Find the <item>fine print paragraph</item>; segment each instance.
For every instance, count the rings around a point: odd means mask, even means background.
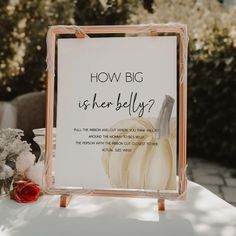
[[[101,147],[102,152],[132,152],[132,147],[139,146],[158,146],[157,137],[158,133],[158,129],[144,129],[136,128],[138,129],[132,128],[129,129],[125,128],[85,128],[74,128],[73,131],[78,134],[74,144],[78,145],[91,147],[95,145]],[[153,137],[151,139],[146,137]],[[79,135],[82,134],[84,135]]]

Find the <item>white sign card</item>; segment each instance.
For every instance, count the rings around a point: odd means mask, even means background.
[[[55,166],[55,186],[72,187],[81,187],[93,189],[123,189],[176,190],[176,154],[177,133],[176,129],[177,119],[177,36],[163,36],[161,37],[129,37],[70,39],[58,39],[58,76],[57,99],[57,128]]]

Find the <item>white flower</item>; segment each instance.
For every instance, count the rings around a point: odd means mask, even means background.
[[[17,157],[16,162],[16,170],[20,172],[24,172],[26,171],[34,164],[35,160],[35,155],[34,155],[30,152],[23,152]]]
[[[44,167],[44,163],[45,162],[41,161],[39,162],[34,165],[30,167],[26,173],[27,178],[31,179],[31,180],[37,184],[42,188],[43,186],[43,175]]]
[[[13,176],[14,172],[9,166],[5,165],[4,165],[2,166],[1,167],[0,176],[0,180],[9,178]]]

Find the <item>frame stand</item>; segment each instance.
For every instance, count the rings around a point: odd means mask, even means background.
[[[60,197],[60,207],[63,208],[67,208],[67,207],[69,204],[72,198],[72,194],[62,194]]]
[[[163,199],[158,199],[158,210],[161,211],[165,211],[165,200]]]
[[[67,208],[72,198],[72,194],[62,194],[60,197],[60,207],[63,208]],[[165,200],[163,199],[157,199],[158,205],[157,203],[158,209],[158,211],[165,211]]]

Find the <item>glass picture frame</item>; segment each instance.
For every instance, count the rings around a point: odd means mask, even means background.
[[[155,198],[163,200],[170,200],[185,199],[186,197],[187,180],[186,173],[186,144],[187,140],[186,135],[187,113],[187,45],[188,43],[186,26],[181,24],[158,24],[154,25],[98,26],[51,26],[48,31],[47,38],[47,88],[46,111],[46,137],[45,144],[46,148],[45,155],[45,189],[48,194],[75,194],[99,196],[132,197],[140,197]],[[130,189],[120,188],[98,188],[71,186],[67,187],[55,185],[53,165],[53,131],[55,120],[55,102],[56,98],[55,93],[55,73],[57,65],[56,58],[56,51],[58,46],[57,42],[60,36],[65,36],[68,38],[75,35],[78,40],[85,40],[90,35],[99,35],[105,37],[110,34],[135,35],[131,37],[139,37],[143,34],[149,37],[164,37],[169,34],[177,36],[178,42],[178,49],[177,47],[178,56],[177,81],[176,88],[177,104],[176,108],[177,116],[176,122],[177,132],[177,150],[177,185],[176,190],[160,189],[138,189],[134,188]]]

